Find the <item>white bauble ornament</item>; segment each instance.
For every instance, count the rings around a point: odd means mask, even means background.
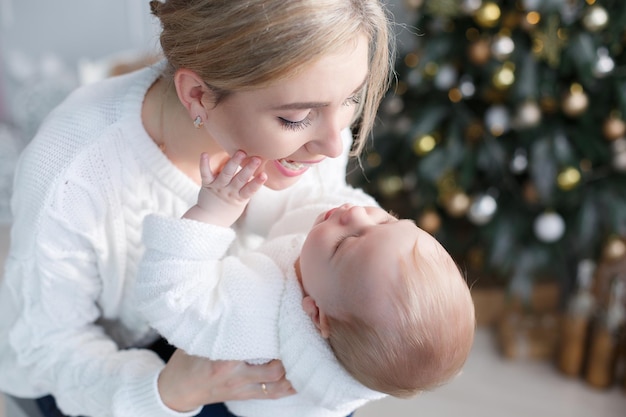
[[[613,158],[612,162],[613,168],[617,171],[622,172],[626,172],[626,138],[619,138],[611,142],[611,146],[613,153]]]
[[[473,198],[467,214],[469,220],[477,225],[483,225],[488,223],[493,217],[497,210],[497,201],[490,195],[486,194],[484,195],[480,195]]]
[[[608,23],[609,17],[607,10],[603,7],[598,5],[593,5],[588,8],[583,17],[582,21],[584,27],[588,30],[592,32],[596,32],[601,30],[606,27]]]
[[[508,111],[506,107],[502,105],[494,105],[489,107],[485,113],[485,125],[490,132],[495,136],[499,136],[501,135],[510,129],[510,116]]]
[[[472,15],[474,13],[480,8],[482,4],[482,0],[462,0],[461,6],[461,10],[468,15]]]
[[[469,98],[473,97],[476,91],[476,87],[474,83],[472,78],[468,76],[462,76],[459,85],[459,90],[460,90],[463,97],[464,98]]]
[[[542,113],[540,108],[537,102],[532,100],[527,100],[518,107],[517,112],[515,119],[515,126],[519,128],[529,128],[537,126],[540,122],[542,118]]]
[[[458,73],[456,69],[453,65],[447,64],[441,66],[434,79],[434,84],[439,90],[446,91],[453,87],[457,82],[458,77]]]
[[[534,231],[538,239],[544,242],[551,243],[560,239],[563,235],[565,231],[565,222],[561,216],[557,213],[548,211],[538,215],[534,222]]]
[[[507,35],[501,34],[497,34],[493,39],[491,45],[491,52],[493,56],[502,61],[509,57],[515,49],[515,45],[511,37]]]
[[[600,78],[604,77],[608,75],[613,71],[615,67],[615,63],[609,54],[607,49],[603,47],[598,49],[597,54],[598,59],[594,64],[592,71],[595,77]]]
[[[522,174],[527,170],[528,166],[528,159],[527,152],[522,148],[518,148],[520,149],[515,150],[513,157],[510,162],[509,166],[512,173],[517,174]]]

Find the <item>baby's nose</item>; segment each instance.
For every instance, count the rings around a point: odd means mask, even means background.
[[[352,224],[354,225],[368,223],[369,217],[364,207],[360,206],[348,206],[341,218],[342,222],[347,225]]]

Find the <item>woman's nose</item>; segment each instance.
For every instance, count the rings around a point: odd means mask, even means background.
[[[342,129],[338,123],[332,121],[325,124],[321,129],[316,132],[317,136],[314,140],[311,141],[307,147],[309,152],[326,156],[331,158],[335,158],[341,155],[343,151]]]

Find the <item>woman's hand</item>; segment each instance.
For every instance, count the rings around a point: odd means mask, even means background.
[[[158,382],[158,389],[163,403],[171,409],[181,412],[191,411],[203,405],[235,400],[262,399],[275,399],[294,394],[295,391],[285,376],[285,371],[280,361],[276,360],[264,365],[249,365],[242,361],[213,361],[209,359],[192,356],[179,349],[175,352],[159,375]]]

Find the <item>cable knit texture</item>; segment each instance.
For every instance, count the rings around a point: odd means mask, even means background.
[[[198,186],[168,161],[144,130],[141,120],[141,107],[146,91],[162,70],[162,64],[84,87],[74,92],[50,115],[18,161],[12,202],[13,222],[10,248],[0,289],[0,390],[20,397],[36,397],[52,393],[62,411],[68,415],[153,417],[186,415],[167,410],[158,397],[155,380],[164,365],[151,351],[127,348],[146,345],[157,336],[136,308],[131,292],[143,250],[141,238],[143,217],[152,213],[177,218],[197,199]],[[258,235],[264,238],[273,224],[288,211],[311,200],[291,197],[301,195],[323,199],[327,196],[358,196],[364,202],[371,201],[367,196],[347,186],[344,179],[347,156],[325,161],[305,174],[297,185],[280,192],[263,189],[253,198],[238,231],[237,244],[253,241],[249,236]]]

